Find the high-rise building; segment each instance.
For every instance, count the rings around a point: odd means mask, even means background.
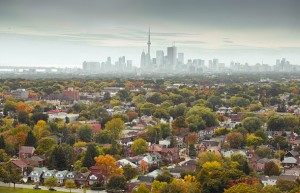
[[[140,66],[141,68],[145,68],[146,64],[146,56],[144,50],[141,55],[141,59]]]
[[[178,64],[184,64],[184,53],[178,53]]]
[[[162,67],[164,64],[164,52],[161,50],[157,50],[156,53],[156,63],[158,67]]]
[[[177,60],[177,48],[173,45],[172,47],[168,47],[167,50],[167,57],[168,61],[167,62],[168,66],[172,67],[176,66]]]

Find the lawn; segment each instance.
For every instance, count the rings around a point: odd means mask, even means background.
[[[48,190],[39,190],[29,189],[21,188],[17,188],[14,190],[12,186],[12,188],[6,187],[0,187],[0,193],[11,193],[9,192],[14,193],[48,193],[52,192]],[[65,192],[57,191],[53,191],[55,193],[67,193]]]

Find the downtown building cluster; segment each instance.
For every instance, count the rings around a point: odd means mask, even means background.
[[[166,48],[166,51],[162,50],[156,50],[155,53],[156,53],[155,57],[151,57],[151,40],[150,27],[149,29],[147,45],[147,52],[143,51],[141,55],[139,64],[133,64],[133,60],[126,60],[125,56],[121,56],[118,60],[113,63],[110,56],[106,61],[101,63],[99,62],[88,62],[84,61],[82,65],[82,73],[87,74],[117,73],[144,74],[150,74],[154,73],[163,74],[192,74],[215,73],[222,73],[226,72],[230,73],[235,72],[241,73],[254,72],[289,72],[300,71],[300,66],[292,64],[284,58],[276,60],[276,65],[271,66],[262,62],[254,65],[250,65],[247,63],[243,64],[235,62],[231,62],[230,64],[226,65],[215,58],[211,60],[206,61],[202,59],[189,59],[185,61],[184,53],[178,51],[178,50],[174,43],[169,47]]]

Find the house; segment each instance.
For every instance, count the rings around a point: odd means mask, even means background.
[[[43,175],[42,174],[42,178],[45,179],[43,180],[54,177],[56,172],[56,170],[49,170],[45,171]]]
[[[30,178],[28,179],[36,183],[40,183],[42,180],[42,175],[45,174],[43,173],[47,171],[47,168],[43,167],[42,168],[38,167],[34,167],[33,170],[28,177]]]
[[[76,173],[72,171],[68,171],[65,176],[65,179],[68,180],[75,180],[75,177]]]
[[[179,160],[180,156],[179,158],[179,148],[175,147],[176,148],[162,148],[161,154],[162,158],[172,163],[173,163]]]
[[[88,178],[87,180],[89,185],[98,184],[104,184],[105,178],[103,174],[99,173],[95,174],[91,173],[88,177]]]
[[[27,159],[25,158],[33,156],[33,154],[35,150],[35,148],[31,146],[21,146],[19,150],[19,158],[22,159]]]
[[[45,164],[45,158],[42,157],[44,156],[40,156],[34,155],[32,157],[28,157],[26,158],[26,162],[30,165],[36,165],[40,167],[43,167]]]
[[[57,171],[54,176],[57,180],[59,184],[63,184],[66,178],[66,176],[68,172],[67,170],[62,170],[64,171]]]
[[[19,160],[12,160],[11,162],[13,163],[13,167],[15,168],[19,168],[21,171],[23,175],[23,176],[27,176],[28,169],[28,165],[25,161],[21,160],[17,159]]]
[[[284,161],[283,159],[282,162],[281,161],[283,167],[286,167],[284,166],[291,168],[297,166],[297,159],[293,157],[284,157]]]
[[[133,163],[126,159],[122,159],[120,160],[119,160],[115,163],[118,165],[120,166],[118,167],[124,167],[124,166],[129,164],[131,167],[135,168],[139,167],[137,165]]]
[[[77,172],[74,173],[75,179],[75,183],[76,185],[81,187],[87,185],[87,181],[90,174],[90,172],[83,173]]]
[[[298,177],[299,176],[291,175],[282,175],[278,176],[266,176],[262,178],[261,179],[262,182],[264,186],[269,185],[273,186],[276,185],[277,180],[282,179],[291,181],[295,181]]]

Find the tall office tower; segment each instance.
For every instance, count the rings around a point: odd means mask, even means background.
[[[133,64],[132,60],[127,60],[127,65],[126,69],[129,70],[131,70],[133,65]]]
[[[144,50],[141,55],[141,59],[140,66],[141,68],[145,68],[146,64],[146,56]]]
[[[177,55],[177,48],[173,45],[172,47],[168,47],[167,50],[168,66],[172,67],[176,66],[177,58],[176,59]]]
[[[158,67],[162,67],[164,64],[164,52],[161,50],[157,50],[156,53],[156,63]]]
[[[213,67],[217,67],[219,62],[218,63],[218,59],[213,59]]]
[[[178,64],[184,64],[184,53],[178,53]]]
[[[146,63],[147,67],[150,67],[151,63],[150,48],[151,43],[150,38],[150,29],[149,27],[148,41],[147,43],[148,47],[148,51],[146,59]]]

